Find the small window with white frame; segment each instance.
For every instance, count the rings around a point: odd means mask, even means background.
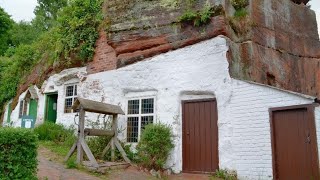
[[[22,100],[20,101],[19,112],[19,118],[20,118],[25,115],[27,115],[27,107],[28,109],[26,100]]]
[[[72,113],[74,112],[72,108],[72,107],[74,103],[77,98],[77,84],[69,84],[71,85],[66,85],[65,92],[65,105],[64,112],[67,113]]]
[[[127,142],[132,143],[136,143],[140,140],[140,136],[142,131],[146,125],[154,122],[155,115],[155,111],[154,98],[135,98],[137,99],[132,99],[128,100],[127,113]]]

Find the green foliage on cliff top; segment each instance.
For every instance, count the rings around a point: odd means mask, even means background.
[[[47,24],[45,18],[37,15],[32,23],[25,23],[21,22],[14,25],[15,29],[10,26],[9,32],[13,32],[8,41],[5,56],[0,56],[0,114],[6,101],[9,100],[15,96],[19,85],[30,72],[35,65],[41,61],[47,67],[53,66],[53,64],[70,64],[71,62],[78,61],[85,63],[91,60],[93,56],[95,42],[98,37],[99,26],[102,20],[102,14],[101,10],[102,0],[68,0],[64,7],[58,8],[49,8],[51,12],[46,13],[56,13],[55,17],[48,20],[50,25]],[[50,6],[51,1],[47,0],[38,0],[45,2]],[[6,22],[0,18],[0,24]],[[43,23],[38,22],[42,18]],[[54,2],[52,5],[57,6]]]

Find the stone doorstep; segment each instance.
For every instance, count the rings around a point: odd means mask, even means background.
[[[97,172],[105,174],[107,172],[105,171],[112,170],[116,170],[125,169],[129,167],[130,165],[129,163],[121,162],[109,162],[99,163],[99,167],[97,168],[93,167],[93,165],[89,162],[91,161],[83,161],[83,165],[89,170],[95,172]]]

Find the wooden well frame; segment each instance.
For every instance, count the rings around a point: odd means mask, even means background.
[[[85,153],[89,160],[89,166],[97,169],[102,166],[97,163],[97,161],[93,155],[85,140],[85,136],[110,136],[112,137],[110,141],[102,152],[101,156],[102,158],[111,147],[111,161],[114,162],[115,160],[115,149],[117,148],[121,154],[126,163],[131,164],[131,161],[127,157],[126,153],[122,147],[117,137],[118,135],[118,129],[117,131],[118,125],[118,115],[124,115],[124,113],[120,106],[113,105],[94,101],[81,98],[77,98],[72,108],[75,110],[79,110],[79,115],[78,134],[76,142],[73,145],[65,158],[66,162],[75,152],[77,149],[77,164],[83,164],[84,154]],[[85,113],[87,112],[98,113],[106,115],[113,115],[112,124],[112,130],[85,129]]]

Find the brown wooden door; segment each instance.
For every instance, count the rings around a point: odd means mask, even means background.
[[[304,107],[298,107],[291,109],[293,108],[271,111],[272,119],[271,123],[272,129],[273,158],[273,167],[275,179],[280,180],[320,180],[319,171],[318,155],[317,144],[314,115],[314,111],[312,108]]]
[[[217,120],[218,122],[217,104],[215,99],[208,99],[210,100],[190,101],[183,101],[182,105],[183,123],[183,152],[182,150],[183,158],[183,172],[189,172],[210,173],[215,172],[218,168],[219,163],[218,152],[218,133]]]

